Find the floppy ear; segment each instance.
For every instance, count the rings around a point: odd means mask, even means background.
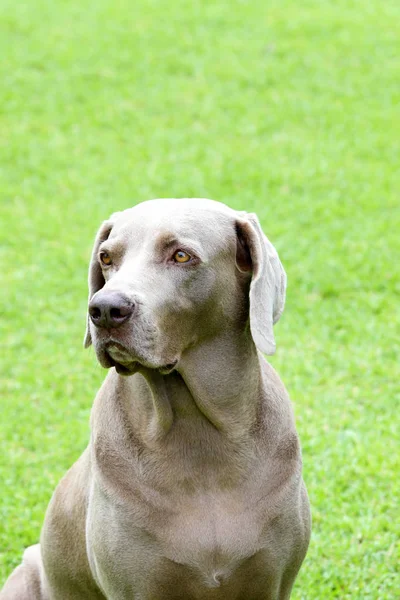
[[[88,301],[90,301],[93,295],[104,286],[105,282],[98,259],[98,251],[101,243],[108,239],[114,223],[112,219],[114,215],[108,220],[103,222],[98,231],[95,240],[92,252],[91,261],[90,261],[88,278],[89,292]],[[88,348],[92,342],[89,324],[89,314],[87,317],[87,326],[84,341],[84,348]]]
[[[250,287],[250,328],[253,339],[260,352],[270,355],[274,354],[276,347],[273,331],[273,326],[279,319],[284,309],[286,286],[286,274],[274,247],[263,233],[256,214],[249,214],[244,218],[239,219],[236,224],[237,238],[237,256],[236,261],[239,271],[252,271],[252,277]]]

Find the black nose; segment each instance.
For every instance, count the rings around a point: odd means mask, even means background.
[[[96,327],[105,328],[117,328],[127,321],[133,313],[135,307],[134,303],[128,300],[119,292],[109,292],[97,293],[89,303],[89,307],[88,310],[91,320]]]

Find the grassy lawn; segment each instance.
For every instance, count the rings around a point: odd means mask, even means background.
[[[397,599],[399,554],[398,483],[400,284],[400,117],[400,3],[396,0],[279,1],[255,2],[212,0],[163,2],[159,0],[124,1],[2,0],[0,15],[0,163],[2,290],[1,298],[0,509],[0,581],[19,562],[24,548],[37,541],[48,500],[58,480],[87,445],[89,413],[93,397],[105,373],[96,363],[93,350],[83,351],[87,265],[96,228],[111,212],[152,197],[204,196],[223,201],[235,208],[258,212],[266,232],[278,249],[289,279],[287,309],[276,329],[278,350],[272,360],[292,396],[304,455],[304,474],[311,500],[314,524],[312,542],[293,594],[295,600],[361,599]]]

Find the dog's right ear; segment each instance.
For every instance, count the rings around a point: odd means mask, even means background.
[[[89,291],[88,302],[91,300],[92,296],[104,286],[105,282],[100,264],[98,258],[98,253],[101,243],[108,239],[114,224],[114,215],[108,220],[104,221],[100,227],[97,233],[94,244],[90,263],[89,267],[88,280]],[[89,315],[87,315],[87,325],[84,340],[84,348],[88,348],[92,342],[90,330]]]

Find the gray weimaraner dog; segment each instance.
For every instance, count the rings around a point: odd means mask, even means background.
[[[287,600],[307,550],[310,533],[309,503],[302,477],[302,461],[291,405],[281,380],[260,353],[272,354],[275,350],[273,327],[284,309],[286,277],[276,251],[263,234],[256,215],[234,211],[221,203],[200,199],[148,201],[114,215],[102,224],[96,238],[89,273],[89,315],[85,346],[93,343],[100,365],[111,369],[93,404],[90,445],[58,485],[49,506],[39,544],[26,549],[22,564],[12,573],[0,595],[1,600]]]

